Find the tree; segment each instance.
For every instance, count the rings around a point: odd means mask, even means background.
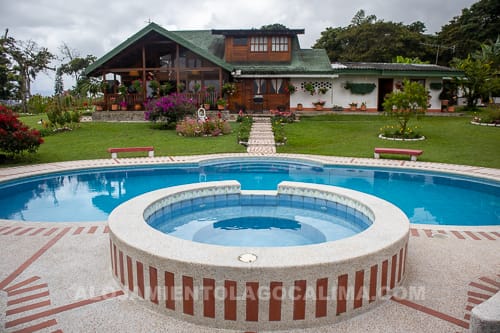
[[[404,80],[402,90],[397,90],[387,95],[383,103],[384,111],[390,116],[398,120],[398,128],[394,135],[401,137],[408,137],[412,130],[408,128],[408,123],[412,118],[425,113],[428,103],[428,94],[424,86],[417,82],[413,82],[408,80]]]
[[[75,86],[74,88],[78,94],[83,94],[78,89],[80,81],[86,79],[83,74],[84,70],[98,58],[92,55],[88,55],[82,58],[77,51],[71,48],[65,43],[63,43],[60,48],[60,50],[63,56],[63,61],[67,62],[62,63],[58,69],[58,75],[68,75],[75,79]]]
[[[289,30],[289,28],[282,24],[278,23],[274,23],[274,24],[265,25],[261,26],[260,30]]]
[[[54,69],[49,67],[50,62],[55,58],[53,54],[49,52],[47,48],[39,48],[37,44],[32,40],[26,41],[17,41],[12,37],[8,37],[6,32],[5,36],[2,40],[2,46],[5,52],[15,64],[12,69],[16,74],[18,82],[20,95],[22,102],[23,111],[27,113],[27,100],[31,95],[31,82],[36,79],[38,73]]]
[[[461,15],[455,17],[447,24],[443,26],[438,34],[438,40],[440,44],[450,46],[455,45],[455,50],[454,54],[444,54],[442,59],[444,63],[448,63],[454,57],[465,59],[470,54],[479,49],[481,44],[495,41],[500,33],[500,29],[499,25],[500,19],[500,1],[496,0],[482,0],[475,3],[469,8],[462,9]]]
[[[498,86],[498,78],[494,78],[494,72],[489,62],[479,58],[474,58],[470,55],[465,59],[454,59],[451,64],[456,68],[464,72],[465,77],[461,78],[456,78],[457,83],[462,89],[465,98],[466,98],[468,107],[473,108],[477,106],[478,101],[481,97],[487,100],[492,90],[493,89]]]
[[[390,62],[398,55],[411,58],[417,57],[424,60],[428,60],[432,59],[433,52],[423,44],[432,41],[431,37],[421,34],[425,27],[423,23],[418,21],[407,26],[401,23],[387,22],[379,20],[373,15],[366,16],[364,10],[359,10],[353,18],[350,25],[345,27],[328,28],[321,33],[321,37],[317,41],[313,48],[322,48],[326,50],[331,61],[356,61],[379,62]]]

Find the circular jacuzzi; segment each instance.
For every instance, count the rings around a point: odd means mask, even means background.
[[[404,278],[409,230],[409,220],[399,208],[374,196],[343,188],[324,185],[290,182],[280,182],[276,191],[243,191],[237,181],[222,181],[177,186],[146,193],[121,204],[109,216],[111,262],[114,277],[125,290],[143,300],[150,308],[182,320],[213,327],[246,330],[273,330],[327,325],[345,319],[372,308],[391,295],[401,284]]]

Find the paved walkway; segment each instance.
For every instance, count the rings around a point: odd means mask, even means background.
[[[188,333],[205,332],[229,333],[237,331],[209,328],[183,322],[148,310],[146,302],[131,297],[115,282],[110,268],[109,231],[105,222],[44,223],[0,220],[0,332],[184,332]],[[476,227],[422,225],[412,225],[408,250],[407,273],[404,286],[398,296],[361,315],[328,326],[286,331],[295,333],[338,332],[468,332],[471,309],[500,291],[500,226]],[[64,162],[0,169],[0,180],[85,167],[97,167],[149,164],[194,163],[209,158],[248,156],[250,154],[224,154],[215,156],[165,156],[149,158],[108,159]],[[308,159],[327,164],[405,168],[458,173],[500,180],[500,169],[397,160],[285,154],[275,154],[279,158]]]
[[[272,133],[272,128],[271,121],[269,117],[254,117],[247,148],[247,153],[261,154],[265,155],[268,154],[272,154],[276,153],[276,150],[273,132]]]

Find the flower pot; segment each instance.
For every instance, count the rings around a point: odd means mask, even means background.
[[[447,109],[448,112],[455,112],[455,106],[448,106]]]
[[[102,111],[103,109],[104,108],[100,105],[96,105],[95,108],[96,111]]]
[[[444,106],[448,106],[449,100],[441,100],[441,105]]]
[[[119,105],[117,104],[112,104],[111,107],[112,112],[113,111],[117,111],[119,107]]]
[[[322,111],[323,109],[323,105],[319,104],[315,104],[315,110],[318,111]]]
[[[140,103],[136,103],[134,106],[134,110],[139,111],[140,111],[142,107]]]
[[[224,110],[225,106],[223,105],[217,105],[217,109],[220,110]]]
[[[121,111],[127,111],[127,107],[126,106],[122,106],[121,109]]]
[[[205,111],[206,110],[210,110],[210,105],[211,104],[208,103],[204,104]]]
[[[352,111],[356,111],[357,109],[357,105],[350,105],[350,110]]]
[[[299,103],[297,104],[297,108],[295,108],[299,111],[302,111],[303,109],[303,104]]]
[[[360,110],[362,111],[366,111],[366,105],[361,105]]]

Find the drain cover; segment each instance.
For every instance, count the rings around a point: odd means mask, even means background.
[[[257,256],[254,254],[250,253],[246,253],[244,254],[240,254],[242,255],[238,256],[238,260],[242,262],[249,263],[253,262],[257,260]]]

